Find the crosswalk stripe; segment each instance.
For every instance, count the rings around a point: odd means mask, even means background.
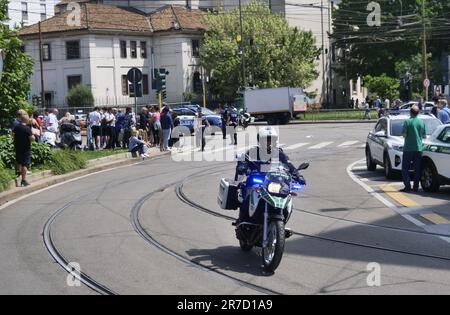
[[[359,143],[359,141],[348,141],[343,143],[339,145],[337,146],[339,147],[344,147],[354,145],[357,143]]]
[[[334,142],[324,142],[320,143],[311,147],[308,148],[308,150],[312,150],[319,149],[323,148],[332,144]]]
[[[308,145],[310,143],[296,143],[298,144],[291,145],[285,148],[287,150],[292,150],[297,149],[304,146]]]
[[[447,219],[435,213],[429,213],[425,214],[421,214],[421,218],[422,217],[436,225],[446,224],[450,224],[450,221]]]

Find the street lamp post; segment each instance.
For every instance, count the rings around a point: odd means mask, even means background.
[[[425,101],[428,101],[428,85],[424,83],[427,81],[428,83],[428,63],[427,50],[427,46],[426,39],[427,41],[426,32],[426,24],[425,15],[426,13],[425,8],[425,4],[426,0],[422,0],[422,49],[423,71],[423,79],[424,85],[423,83]]]
[[[247,87],[246,86],[245,64],[244,57],[244,46],[243,27],[243,22],[242,9],[241,0],[239,0],[239,8],[240,28],[240,50],[241,64],[242,80],[243,88]]]

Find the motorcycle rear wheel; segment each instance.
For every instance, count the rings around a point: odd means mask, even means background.
[[[285,243],[285,229],[283,221],[273,221],[269,223],[268,230],[268,242],[267,246],[262,248],[262,257],[264,270],[268,272],[274,272],[278,267],[281,261],[283,255]]]

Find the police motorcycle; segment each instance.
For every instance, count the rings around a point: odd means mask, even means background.
[[[234,223],[236,236],[243,251],[249,251],[254,247],[262,247],[262,259],[263,267],[266,272],[274,272],[280,264],[283,254],[286,239],[292,236],[292,231],[285,227],[291,216],[293,209],[293,199],[306,184],[302,176],[297,173],[310,167],[308,163],[302,163],[294,173],[286,167],[286,163],[275,161],[266,162],[252,161],[248,154],[237,156],[239,162],[236,169],[235,182],[223,178],[220,184],[218,202],[222,209],[229,210],[236,210],[240,207],[240,218]]]
[[[240,124],[244,129],[245,131],[247,127],[248,127],[252,120],[251,115],[248,113],[243,111],[240,115]]]

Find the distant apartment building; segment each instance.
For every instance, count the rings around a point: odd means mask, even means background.
[[[10,28],[26,26],[34,24],[38,22],[54,16],[54,11],[55,5],[59,0],[10,0],[8,6],[8,15],[9,19],[8,24]]]

